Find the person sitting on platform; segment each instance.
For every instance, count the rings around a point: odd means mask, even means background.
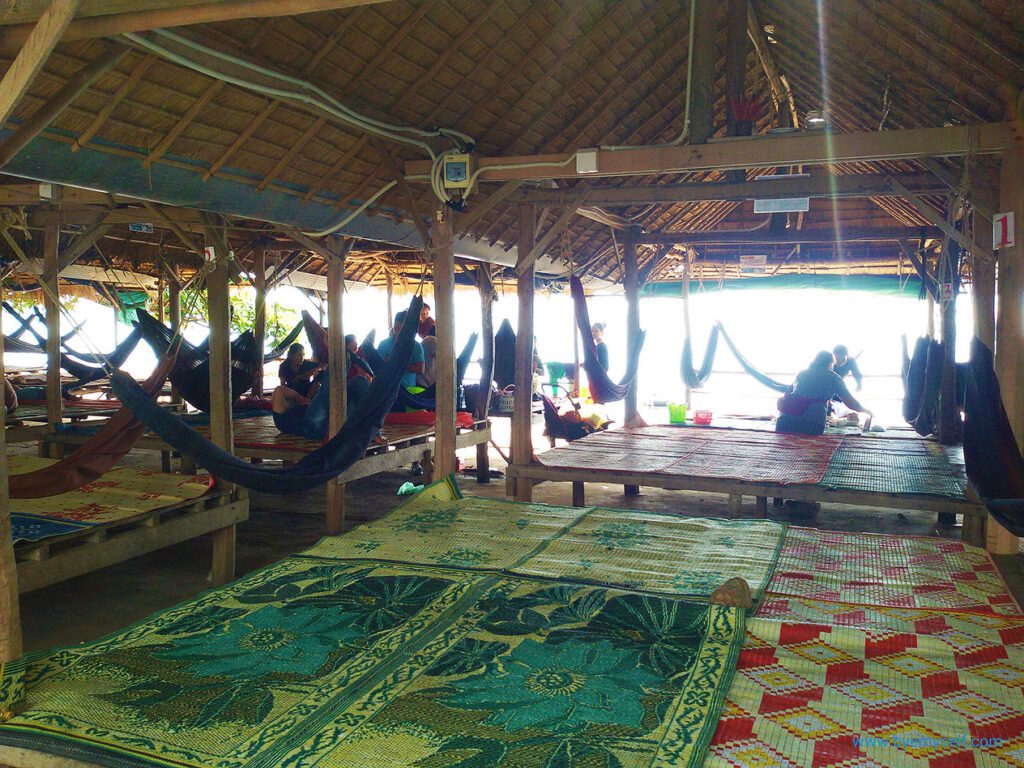
[[[436,381],[435,367],[436,359],[436,338],[432,333],[421,340],[424,353],[424,368],[423,372],[416,375],[416,385],[425,389],[431,387]]]
[[[294,343],[289,348],[286,358],[279,367],[279,375],[281,386],[287,388],[308,399],[312,399],[319,388],[319,383],[314,382],[313,378],[326,367],[326,364],[318,364],[315,360],[304,361],[305,351],[304,346],[300,343]]]
[[[350,382],[357,377],[365,379],[367,383],[371,383],[374,377],[374,373],[369,363],[359,348],[359,344],[354,334],[348,334],[345,338],[347,357],[346,381]]]
[[[423,346],[414,339],[411,357],[405,374],[402,379],[402,386],[407,388],[417,386],[417,375],[425,373],[425,354]],[[406,320],[407,313],[404,309],[395,315],[392,331],[390,336],[382,341],[378,346],[378,352],[385,361],[389,359],[391,351],[395,343],[395,339],[400,332]],[[412,463],[412,473],[417,476],[423,475],[423,470],[421,462],[417,461]],[[428,306],[424,304],[424,309],[429,310]]]
[[[808,368],[798,374],[791,392],[783,396],[778,402],[780,413],[776,425],[776,432],[810,435],[820,435],[824,433],[827,420],[829,402],[835,396],[851,409],[871,416],[871,411],[864,407],[850,392],[842,378],[832,369],[834,358],[832,352],[822,351],[817,354]]]
[[[596,346],[598,361],[606,372],[609,368],[609,355],[607,345],[603,340],[603,336],[606,326],[603,322],[598,322],[593,324],[592,329],[592,335]]]
[[[418,341],[413,341],[413,346],[411,358],[405,374],[402,379],[402,386],[407,387],[416,386],[416,375],[425,372],[425,356],[423,347]],[[396,314],[391,334],[378,345],[377,351],[386,362],[389,358],[396,338],[405,323],[407,313],[404,309]]]
[[[5,378],[4,381],[4,396],[6,411],[9,414],[15,411],[18,406],[18,399],[16,391],[9,379]]]
[[[436,336],[436,321],[430,316],[431,306],[425,302],[422,306],[419,318],[418,334],[424,340],[430,337]]]
[[[284,386],[277,387],[273,394],[272,403],[274,423],[280,432],[307,438],[316,441],[322,441],[328,438],[330,410],[329,381],[325,379],[313,398],[307,398]],[[350,415],[358,408],[370,385],[368,377],[356,376],[347,383],[346,414]],[[373,440],[373,445],[385,445],[388,441],[379,433]]]
[[[857,391],[861,391],[863,382],[863,377],[855,358],[850,357],[848,347],[842,344],[838,344],[833,350],[835,362],[832,369],[843,379],[852,374],[855,381]]]

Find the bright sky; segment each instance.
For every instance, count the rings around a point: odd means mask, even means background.
[[[754,365],[778,379],[789,380],[821,349],[830,349],[837,343],[847,343],[867,377],[861,398],[883,424],[899,424],[900,373],[900,334],[907,333],[911,342],[925,330],[925,302],[908,297],[811,289],[698,292],[691,297],[695,365],[699,367],[712,323],[720,319],[741,351]],[[682,299],[644,297],[641,302],[641,325],[648,333],[640,370],[640,400],[645,401],[682,401],[684,389],[679,370],[683,338]],[[742,373],[725,344],[720,342],[714,371],[705,389],[695,393],[693,405],[720,413],[771,414],[778,395]],[[567,294],[551,295],[543,293],[536,296],[535,317],[539,353],[544,361],[573,361],[573,310]],[[386,333],[386,302],[383,290],[355,288],[346,295],[344,310],[345,330],[361,339],[374,327],[380,340]],[[591,320],[606,322],[612,377],[618,379],[625,365],[625,299],[620,296],[601,296],[590,299]],[[74,313],[77,320],[87,320],[82,333],[103,352],[114,346],[113,310],[79,298]],[[456,296],[457,350],[480,325],[479,299],[475,290],[458,290]],[[966,359],[972,325],[969,294],[958,300],[958,360]],[[297,290],[286,286],[272,293],[271,300],[296,311],[307,309],[317,315],[314,304]],[[139,377],[147,375],[155,360],[148,347],[142,343],[125,367]],[[495,306],[495,329],[506,316],[517,326],[515,295],[500,296]],[[43,356],[7,354],[7,366],[42,366]],[[645,413],[656,421],[665,421],[665,408],[648,407]],[[207,330],[193,326],[186,335],[193,342],[203,339]],[[71,344],[82,351],[93,351],[80,335]],[[394,310],[404,308],[408,296],[395,295]],[[120,324],[115,335],[122,340],[130,329]],[[14,326],[8,317],[3,324],[8,331]],[[468,378],[479,376],[474,365]]]

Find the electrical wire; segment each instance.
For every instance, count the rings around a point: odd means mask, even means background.
[[[382,187],[353,211],[347,215],[338,222],[323,230],[302,233],[310,237],[323,237],[334,233],[348,224],[363,212],[378,199],[392,188],[397,185],[397,180],[393,180]]]

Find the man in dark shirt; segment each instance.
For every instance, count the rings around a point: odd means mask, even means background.
[[[845,379],[848,375],[852,375],[855,381],[857,391],[861,391],[862,387],[863,377],[855,359],[849,356],[848,346],[840,344],[835,347],[833,351],[835,362],[832,369],[838,374],[841,379]]]
[[[597,351],[598,362],[606,372],[609,367],[609,358],[607,345],[603,340],[603,335],[606,327],[603,322],[593,323],[592,330],[592,335]]]

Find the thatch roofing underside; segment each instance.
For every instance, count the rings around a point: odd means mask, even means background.
[[[672,140],[682,129],[686,100],[689,0],[538,0],[397,0],[341,11],[183,27],[174,31],[188,39],[315,84],[347,105],[380,120],[421,127],[446,126],[470,135],[484,156],[549,153],[608,144],[648,144]],[[136,47],[76,99],[7,170],[14,175],[65,181],[78,172],[85,187],[91,174],[132,172],[136,185],[151,183],[153,199],[172,198],[189,179],[203,194],[244,196],[253,215],[235,220],[229,234],[241,255],[271,230],[257,220],[280,221],[284,215],[341,217],[393,178],[393,163],[424,156],[406,145],[379,141],[321,112],[213,79]],[[770,52],[792,88],[798,113],[827,107],[833,131],[846,132],[992,122],[1006,118],[1008,100],[1024,86],[1024,4],[1015,0],[832,0],[750,0],[768,36]],[[419,239],[407,220],[410,202],[396,186],[345,231],[400,243],[396,246],[360,242],[348,275],[367,282],[417,272]],[[741,253],[766,253],[772,262],[832,264],[836,270],[863,263],[894,272],[902,254],[894,242],[801,246],[709,246],[696,249],[700,261],[735,263]],[[737,230],[768,226],[767,217],[752,213],[752,204],[722,201],[616,208],[611,211],[653,231]],[[789,228],[920,226],[928,223],[905,199],[888,197],[812,201],[808,214],[789,214]],[[570,259],[594,278],[620,280],[620,266],[609,226],[579,216],[549,254]],[[105,52],[113,41],[88,40],[60,44],[14,115],[25,121],[73,75]],[[144,235],[117,224],[99,244],[106,257],[123,264],[158,266],[159,259],[194,261],[166,229]],[[464,233],[465,242],[510,249],[518,239],[516,206],[501,202]],[[755,134],[779,124],[761,62],[752,50],[748,58],[747,97],[762,106]],[[596,180],[594,186],[628,186],[719,180],[720,173]],[[849,165],[828,170],[844,174],[923,170],[914,162]],[[426,185],[412,184],[417,208],[424,215],[437,205]],[[724,56],[726,3],[719,3],[717,50]],[[541,209],[538,230],[552,226],[560,211]],[[716,103],[715,132],[725,134],[725,103]],[[498,185],[483,185],[469,205],[480,204]],[[308,271],[323,270],[322,258],[305,253]],[[655,247],[642,248],[641,269],[655,256]],[[941,212],[946,199],[933,195],[926,201]],[[724,94],[724,61],[717,87]],[[961,169],[943,164],[958,179]]]

